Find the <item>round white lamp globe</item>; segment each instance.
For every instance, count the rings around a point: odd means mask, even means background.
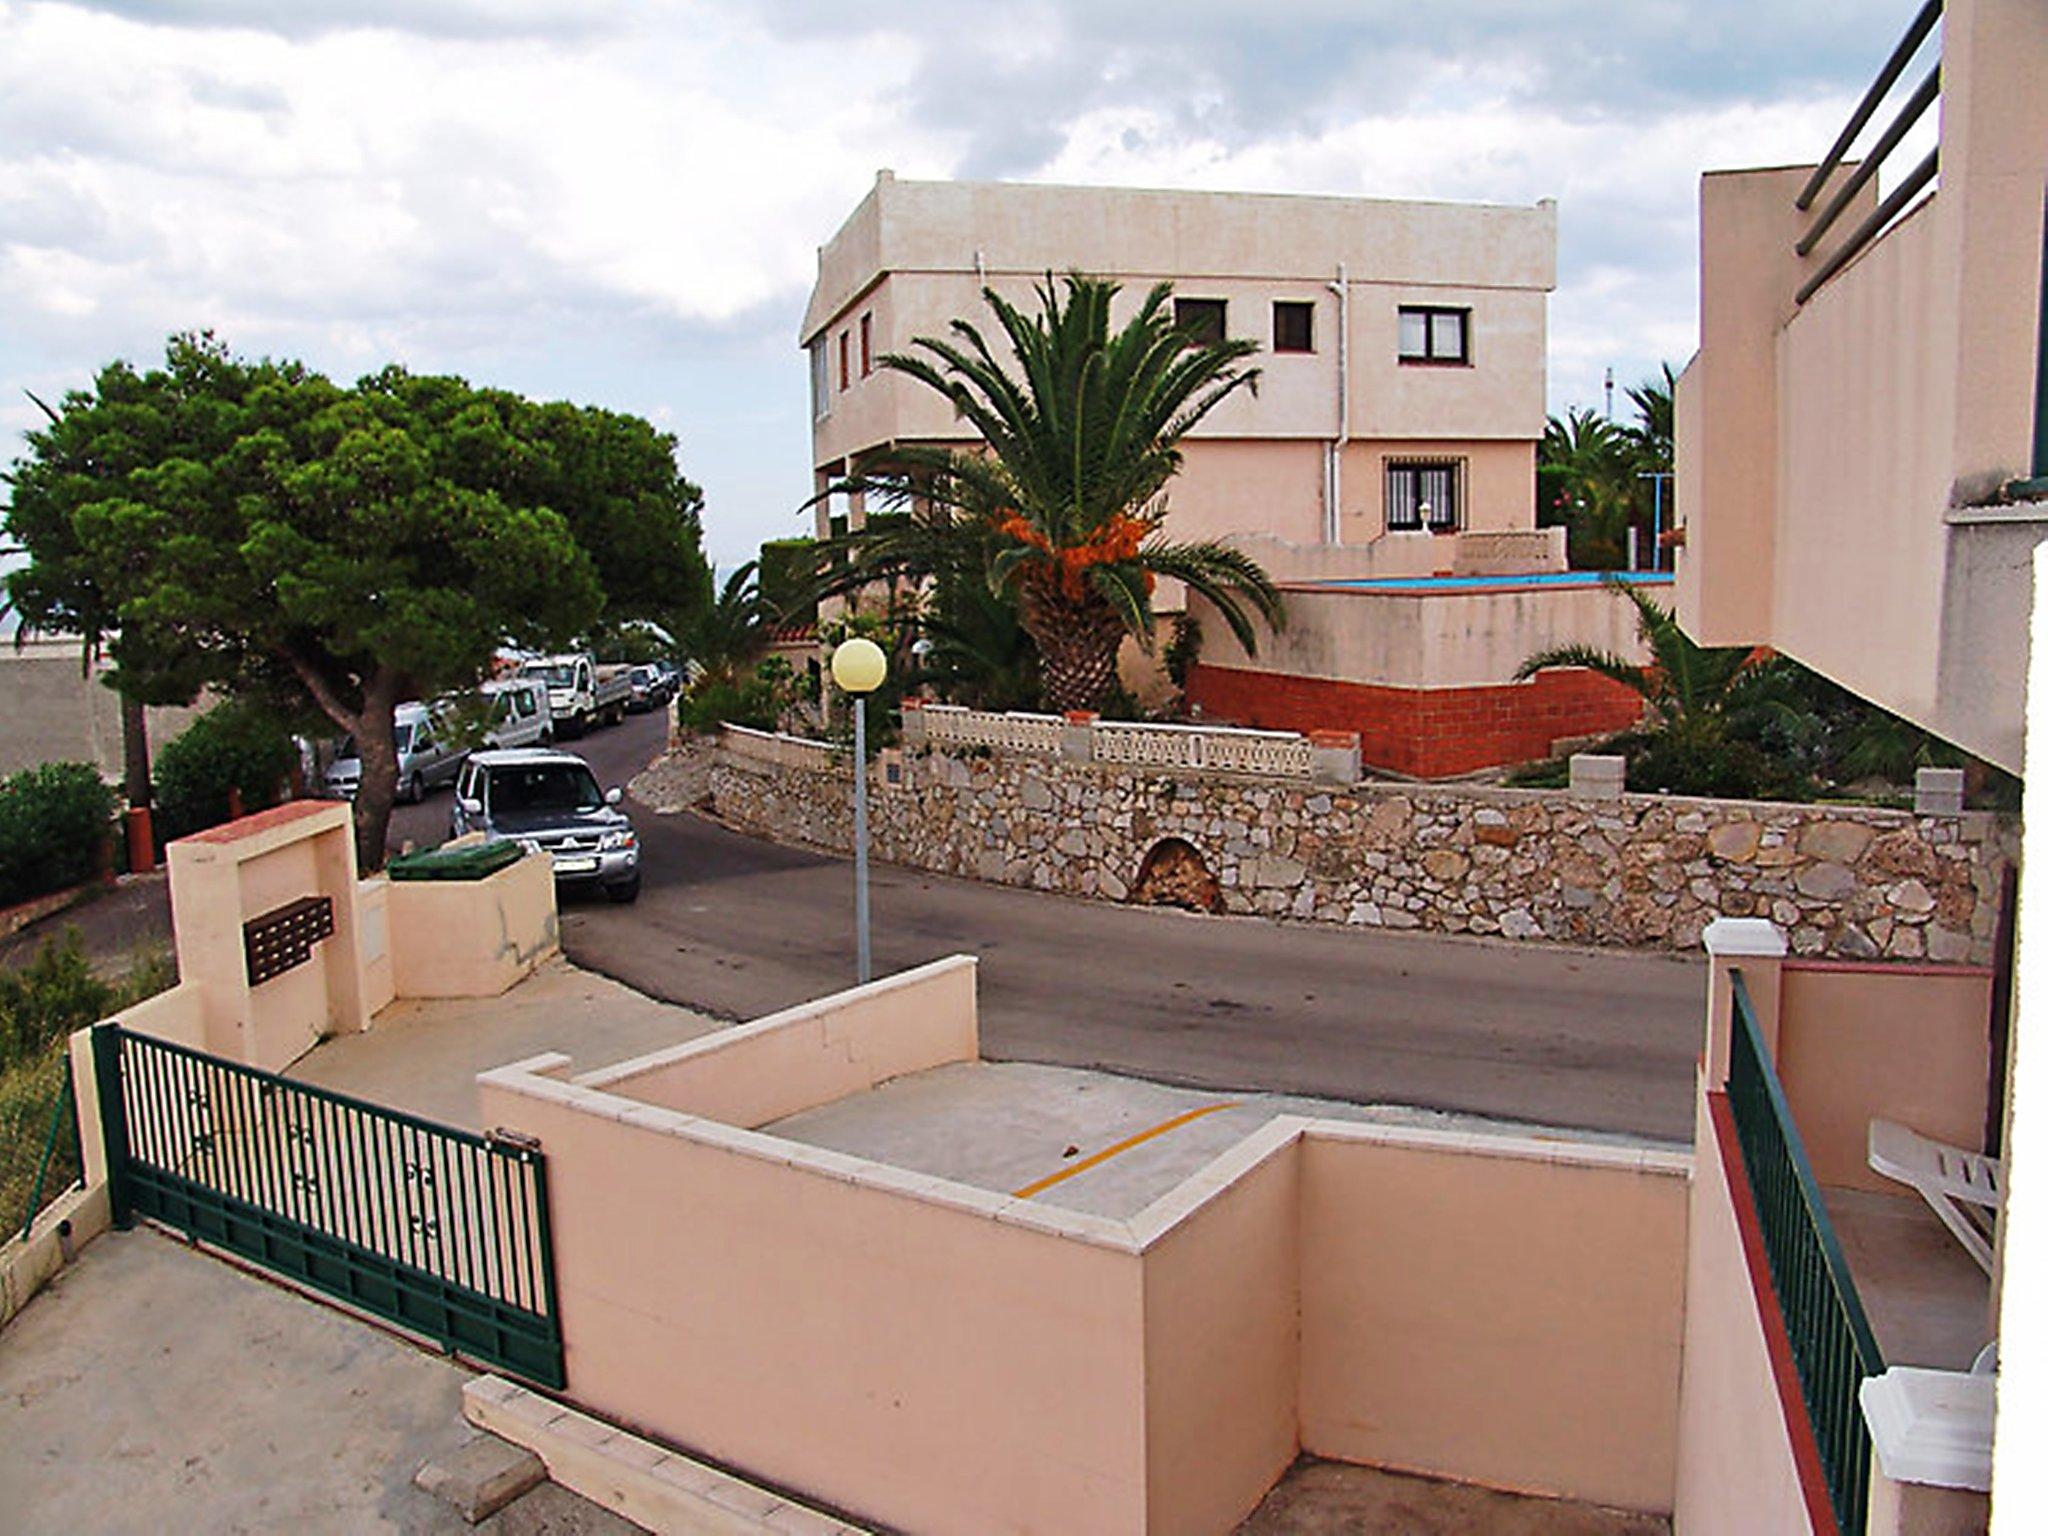
[[[873,692],[884,680],[887,668],[885,652],[871,640],[856,637],[843,642],[834,649],[830,663],[833,679],[840,688],[848,693],[863,695]]]

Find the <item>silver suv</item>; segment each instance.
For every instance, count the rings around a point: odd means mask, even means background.
[[[612,902],[633,902],[641,889],[638,841],[630,820],[617,807],[622,797],[620,789],[601,790],[587,763],[572,753],[544,749],[478,751],[465,760],[457,780],[451,834],[478,832],[550,854],[558,885],[599,885]]]

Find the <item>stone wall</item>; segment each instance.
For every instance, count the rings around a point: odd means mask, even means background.
[[[1865,807],[1701,800],[1640,794],[1596,801],[1557,791],[1372,784],[1350,788],[1115,768],[1093,763],[915,750],[870,779],[875,856],[888,862],[1006,884],[1119,901],[1128,900],[1148,851],[1164,837],[1185,839],[1208,864],[1227,912],[1359,926],[1669,949],[1697,948],[1703,927],[1718,915],[1766,916],[1785,930],[1798,954],[1989,963],[2003,872],[2018,850],[2017,824],[1982,812],[1939,818]],[[739,828],[832,851],[851,846],[849,771],[793,768],[720,752],[712,772],[713,803],[720,817]]]

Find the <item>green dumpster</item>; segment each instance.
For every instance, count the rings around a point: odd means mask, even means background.
[[[393,881],[478,881],[517,861],[524,852],[517,843],[501,840],[430,849],[394,858],[387,864],[387,873]]]

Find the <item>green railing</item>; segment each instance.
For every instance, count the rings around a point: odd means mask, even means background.
[[[482,1136],[248,1067],[110,1024],[94,1028],[94,1056],[114,1220],[123,1226],[138,1215],[166,1223],[460,1351],[552,1388],[564,1386],[562,1342],[555,1300],[546,1161],[537,1143],[504,1133]]]
[[[1858,1400],[1861,1381],[1884,1370],[1883,1360],[1859,1298],[1769,1052],[1765,1047],[1740,973],[1733,977],[1734,1014],[1727,1090],[1748,1183],[1754,1197],[1773,1285],[1784,1321],[1833,1507],[1844,1536],[1862,1536],[1866,1523],[1871,1442]]]

